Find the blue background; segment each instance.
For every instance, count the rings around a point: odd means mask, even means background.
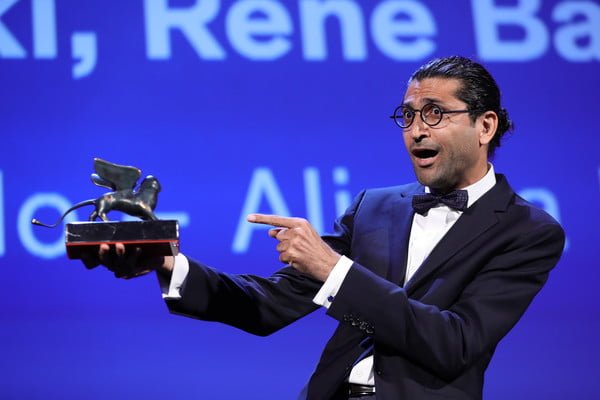
[[[272,212],[283,205],[291,215],[309,217],[328,229],[338,213],[337,199],[355,195],[362,188],[404,183],[415,179],[402,142],[402,132],[387,118],[402,98],[408,76],[430,58],[459,53],[484,62],[503,89],[503,101],[516,125],[515,133],[507,137],[494,162],[496,170],[506,174],[514,188],[555,215],[567,231],[569,248],[522,320],[500,344],[486,375],[485,396],[489,399],[596,399],[600,326],[598,212],[600,173],[598,128],[600,36],[600,4],[592,1],[487,1],[485,13],[475,14],[475,1],[329,1],[361,13],[365,48],[362,59],[352,61],[341,45],[344,40],[336,17],[327,19],[325,57],[316,61],[305,54],[299,7],[315,1],[254,1],[253,6],[284,11],[289,20],[287,33],[255,35],[251,38],[259,47],[279,36],[289,48],[270,60],[256,60],[233,45],[226,18],[239,2],[223,1],[207,28],[226,56],[214,61],[194,48],[190,34],[175,28],[169,31],[170,54],[160,58],[149,54],[149,38],[156,26],[146,23],[153,2],[185,13],[210,1],[120,1],[2,0],[0,17],[0,121],[2,144],[0,148],[0,397],[8,399],[203,398],[294,398],[308,378],[335,323],[321,310],[267,338],[255,337],[226,326],[173,316],[167,312],[154,275],[128,281],[118,280],[101,268],[88,271],[79,262],[67,260],[62,247],[62,229],[48,230],[27,225],[32,215],[49,222],[58,216],[61,202],[71,204],[105,192],[89,183],[93,157],[136,166],[160,179],[163,187],[157,211],[182,217],[181,249],[187,255],[228,272],[267,275],[279,268],[274,243],[263,230],[251,230],[248,245],[234,250],[252,185],[266,184],[280,192],[280,200],[264,195],[257,211]],[[399,41],[410,46],[421,36],[433,47],[421,54],[391,56],[382,52],[370,29],[370,17],[379,6],[401,3],[426,13],[435,28],[428,34],[409,31]],[[95,63],[79,74],[73,37],[82,32],[93,34]],[[509,19],[497,24],[494,41],[476,28],[476,20],[499,18],[505,10]],[[570,27],[582,31],[568,52],[559,33]],[[396,14],[395,23],[410,23],[413,13]],[[252,22],[270,19],[265,11],[249,14]],[[18,41],[23,53],[7,44],[7,34]],[[503,51],[502,43],[514,43],[522,51]],[[346,182],[333,179],[335,170],[348,173]],[[91,211],[85,208],[72,216],[83,221]],[[571,7],[577,10],[566,20],[559,17]],[[306,183],[306,174],[318,178],[318,184]],[[347,40],[349,48],[360,49],[360,43]]]

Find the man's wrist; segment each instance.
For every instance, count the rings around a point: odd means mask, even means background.
[[[345,256],[340,256],[338,261],[330,273],[327,279],[313,299],[314,303],[328,308],[333,301],[353,263],[353,261]]]
[[[175,257],[173,256],[165,256],[163,259],[162,265],[156,268],[157,273],[163,277],[168,279],[171,277],[174,267],[175,261]]]
[[[332,271],[339,262],[342,256],[336,252],[332,252],[332,254],[330,258],[326,263],[326,268],[325,266],[326,271],[326,275],[323,277],[322,281],[325,282],[328,278]]]

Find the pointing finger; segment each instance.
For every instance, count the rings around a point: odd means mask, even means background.
[[[246,217],[248,222],[268,225],[272,225],[277,227],[288,228],[293,228],[299,225],[299,218],[284,217],[276,215],[256,214],[250,214]]]

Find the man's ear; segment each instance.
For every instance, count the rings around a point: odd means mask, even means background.
[[[494,111],[488,111],[478,117],[479,123],[479,139],[480,145],[485,145],[490,143],[494,136],[497,130],[498,126],[498,116]]]

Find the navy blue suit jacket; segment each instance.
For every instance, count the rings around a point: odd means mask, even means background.
[[[326,346],[312,376],[300,397],[308,399],[329,399],[344,398],[340,387],[358,357],[372,346],[378,400],[397,399],[481,399],[483,375],[497,344],[516,323],[542,286],[561,255],[564,243],[564,232],[556,221],[515,194],[502,175],[497,175],[497,184],[465,212],[434,249],[411,279],[404,284],[408,240],[413,216],[411,196],[424,190],[419,184],[363,191],[343,216],[336,222],[334,234],[323,238],[337,251],[351,258],[354,262],[327,314],[341,322]],[[287,266],[268,278],[249,275],[229,275],[192,261],[181,300],[166,302],[172,312],[229,324],[258,335],[268,335],[318,308],[311,300],[323,284]]]

